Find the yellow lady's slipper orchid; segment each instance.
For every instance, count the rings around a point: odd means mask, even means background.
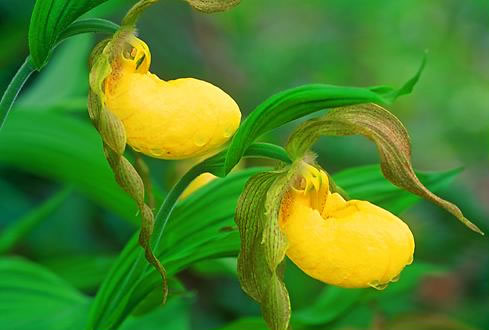
[[[328,178],[325,172],[305,163],[299,177],[282,199],[279,221],[280,228],[287,237],[288,243],[287,256],[301,269],[310,276],[329,284],[349,288],[359,288],[371,286],[380,289],[385,288],[389,282],[396,281],[403,268],[413,261],[414,241],[412,233],[405,223],[389,212],[366,201],[354,200],[345,201],[339,193],[330,193]]]
[[[128,144],[136,150],[153,157],[165,159],[182,159],[202,155],[218,148],[226,142],[234,133],[239,126],[241,114],[238,106],[232,98],[219,88],[207,82],[192,78],[185,78],[168,81],[161,80],[155,75],[149,72],[151,55],[147,45],[135,36],[131,36],[126,40],[122,50],[122,56],[116,56],[112,61],[112,71],[110,75],[105,81],[104,90],[106,107],[112,112],[123,122],[126,131]]]

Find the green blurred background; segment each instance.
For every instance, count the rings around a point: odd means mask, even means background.
[[[148,10],[139,23],[139,33],[152,51],[152,71],[164,79],[192,76],[212,82],[231,94],[246,114],[267,97],[284,89],[312,82],[354,86],[386,84],[399,86],[416,71],[427,49],[429,62],[413,93],[398,100],[391,109],[407,127],[412,139],[413,163],[416,169],[440,171],[464,166],[464,171],[439,194],[458,204],[467,216],[488,233],[489,197],[489,2],[485,0],[472,1],[440,0],[427,1],[277,0],[258,1],[246,0],[229,12],[207,15],[195,12],[183,1],[165,0]],[[14,137],[0,156],[0,231],[27,214],[60,189],[68,186],[69,197],[9,253],[27,257],[76,282],[77,287],[92,295],[114,257],[135,229],[114,210],[122,205],[111,205],[96,174],[92,175],[92,187],[82,177],[91,171],[90,163],[84,163],[85,157],[102,157],[100,142],[86,112],[87,60],[91,48],[102,36],[84,35],[72,38],[58,47],[48,65],[28,81],[15,106],[12,124],[24,140],[17,146]],[[434,324],[435,329],[489,329],[489,240],[470,232],[444,211],[426,202],[421,202],[401,215],[413,230],[417,242],[415,261],[430,265],[411,288],[395,298],[374,300],[348,308],[333,324],[316,328],[400,328],[408,322]],[[244,317],[259,315],[259,308],[240,291],[232,258],[197,265],[179,276],[187,290],[180,306],[173,306],[174,329],[215,329]],[[27,33],[33,1],[0,0],[0,38],[4,46],[0,56],[0,91],[4,89],[28,54]],[[321,164],[330,172],[379,161],[374,145],[360,137],[324,138],[315,147]],[[294,309],[307,306],[324,285],[307,278],[290,264],[287,279]],[[183,164],[174,162],[149,160],[154,178],[163,194],[182,173]],[[133,1],[111,0],[87,15],[119,21]],[[89,135],[92,149],[84,150],[68,141],[59,149],[49,150],[49,139],[59,142],[63,134]],[[23,125],[34,127],[50,125],[43,150],[30,143],[28,129],[23,136]],[[262,139],[282,145],[295,122]],[[53,154],[68,154],[72,161],[55,167],[46,158]],[[256,329],[260,327],[252,319],[233,324],[236,329]],[[67,273],[69,263],[84,269],[84,277]],[[43,112],[54,112],[56,121],[43,122]]]

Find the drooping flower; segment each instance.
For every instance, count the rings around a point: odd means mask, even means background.
[[[131,34],[124,40],[120,49],[121,54],[115,54],[111,61],[112,71],[105,81],[104,88],[105,103],[108,109],[122,121],[127,135],[127,143],[136,150],[152,157],[167,159],[181,159],[203,155],[217,149],[229,140],[239,126],[241,115],[238,105],[230,96],[217,87],[207,82],[192,78],[187,78],[165,81],[149,71],[151,56],[148,46],[141,40]]]
[[[326,283],[347,288],[359,288],[371,286],[380,289],[384,288],[389,282],[396,281],[404,267],[412,262],[414,250],[414,239],[409,227],[395,215],[367,201],[355,200],[346,201],[339,193],[330,193],[328,176],[324,171],[304,162],[298,176],[293,181],[292,185],[282,198],[279,220],[280,227],[287,239],[288,245],[286,254],[300,269],[310,276]]]

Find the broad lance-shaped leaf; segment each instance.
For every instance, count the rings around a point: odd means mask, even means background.
[[[37,207],[0,232],[0,254],[8,252],[44,220],[48,218],[60,205],[62,205],[71,194],[72,188],[64,188]]]
[[[265,200],[270,189],[280,181],[280,177],[285,175],[279,172],[266,172],[257,174],[248,181],[241,195],[236,209],[235,220],[239,229],[241,241],[241,249],[238,258],[238,275],[243,290],[261,305],[262,313],[265,320],[271,329],[283,330],[288,328],[290,316],[290,303],[287,291],[283,282],[283,275],[281,269],[286,248],[280,235],[264,235],[269,222],[273,220],[267,216]],[[275,259],[271,265],[268,259],[270,255],[268,249],[284,250],[281,260]]]
[[[85,321],[90,298],[84,295],[50,271],[39,265],[18,257],[1,257],[0,262],[0,328],[21,330],[34,329],[50,329],[54,330],[67,329],[83,329],[87,325]]]
[[[380,86],[365,88],[348,87],[319,84],[312,84],[290,89],[276,94],[266,100],[253,110],[236,132],[228,149],[224,169],[225,173],[229,172],[239,161],[249,145],[262,135],[271,130],[289,122],[315,112],[330,108],[373,102],[379,104],[390,104],[398,97],[410,93],[422,73],[425,63],[425,58],[416,74],[405,83],[400,89],[396,90],[387,86]]]
[[[29,48],[32,61],[36,69],[40,69],[45,64],[50,52],[57,42],[63,31],[73,22],[79,17],[93,8],[108,0],[37,0],[32,13],[29,29]]]
[[[465,217],[457,206],[437,196],[427,189],[418,179],[411,165],[411,148],[408,133],[400,121],[390,112],[375,104],[363,104],[359,105],[333,109],[327,114],[321,118],[310,120],[301,125],[291,136],[286,148],[293,159],[302,157],[318,139],[322,135],[338,136],[363,135],[375,143],[381,158],[381,168],[385,177],[395,185],[437,204],[451,213],[472,230],[483,235],[482,231]]]

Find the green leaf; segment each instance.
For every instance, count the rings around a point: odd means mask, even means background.
[[[390,112],[375,104],[363,104],[333,109],[321,118],[309,120],[296,129],[290,138],[286,148],[293,158],[302,157],[318,139],[321,135],[336,136],[363,135],[376,144],[381,160],[381,168],[385,177],[395,185],[432,202],[445,209],[455,216],[461,222],[474,231],[483,234],[480,229],[466,218],[457,206],[435,195],[423,185],[417,177],[411,165],[411,147],[408,133],[400,121]]]
[[[233,219],[235,206],[239,195],[247,179],[251,176],[265,169],[255,168],[233,173],[224,178],[214,180],[181,202],[177,205],[169,220],[165,238],[161,243],[155,246],[155,254],[165,266],[170,276],[196,262],[210,258],[236,256],[239,250],[239,237],[237,231],[228,229],[234,225]],[[135,235],[125,247],[118,257],[97,294],[90,315],[90,324],[106,324],[115,326],[123,322],[127,315],[157,287],[161,285],[160,280],[155,272],[146,263],[137,244],[137,239]],[[170,296],[173,291],[170,286]]]
[[[249,330],[251,329],[256,330],[268,330],[269,328],[265,322],[262,317],[244,317],[233,322],[225,326],[217,329],[220,330]],[[291,324],[291,328],[295,330],[310,330],[310,328],[304,326],[298,322],[293,321],[292,319]]]
[[[371,102],[381,104],[390,104],[399,96],[404,95],[412,90],[413,86],[417,82],[424,67],[424,61],[413,78],[409,79],[407,83],[398,90],[388,87],[357,88],[318,84],[305,85],[278,93],[267,99],[252,111],[234,135],[229,147],[223,172],[228,173],[239,161],[251,143],[267,132],[284,124],[312,113],[330,108]]]
[[[267,330],[269,329],[263,319],[264,318],[258,317],[245,317],[247,318],[242,318],[229,324],[226,326],[220,328],[217,330],[247,330],[251,329],[258,330]]]
[[[15,109],[17,111],[24,109],[30,111],[42,111],[51,109],[53,106],[57,106],[64,100],[69,100],[75,97],[83,97],[83,108],[86,113],[86,97],[87,93],[86,82],[88,74],[87,63],[87,57],[93,45],[94,37],[89,35],[85,35],[65,41],[57,50],[50,59],[49,65],[43,68],[42,73],[38,75],[37,79],[33,80],[27,89],[23,91],[16,104]]]
[[[60,36],[67,27],[82,15],[91,9],[108,0],[37,0],[32,13],[29,29],[29,45],[31,57],[34,65],[36,69],[40,69],[45,63],[51,51],[58,41]]]
[[[320,294],[316,300],[309,306],[305,308],[293,313],[293,319],[303,324],[312,325],[316,325],[328,323],[333,321],[348,310],[364,296],[368,293],[366,289],[348,289],[332,286],[327,286]]]
[[[78,329],[83,328],[90,299],[81,294],[57,276],[40,266],[19,258],[5,258],[0,258],[0,312],[2,316],[0,320],[0,328],[5,329],[28,330],[32,329],[45,330],[55,330]]]
[[[212,13],[224,11],[228,10],[235,6],[239,4],[241,0],[185,0],[194,8],[202,12],[207,13]]]
[[[136,212],[136,207],[130,199],[117,185],[113,175],[104,157],[101,141],[94,128],[86,122],[63,114],[48,112],[31,112],[19,110],[11,115],[11,119],[0,133],[0,164],[12,166],[39,175],[70,184],[96,203],[112,211],[133,223],[139,222]]]
[[[46,259],[39,261],[42,265],[50,270],[74,287],[80,290],[95,290],[105,278],[115,259],[115,256],[95,255],[76,255],[78,256],[58,257]]]
[[[442,271],[440,267],[430,264],[417,262],[405,268],[401,274],[401,278],[397,283],[392,283],[385,289],[381,291],[372,289],[348,289],[332,286],[328,286],[324,288],[316,300],[309,306],[293,313],[293,320],[301,324],[318,326],[327,324],[336,320],[356,306],[358,304],[368,304],[375,300],[380,300],[388,303],[402,295],[407,294],[416,289],[423,277],[434,273],[438,273]]]
[[[0,233],[0,254],[6,253],[10,250],[19,242],[38,225],[57,209],[71,194],[71,188],[66,188],[57,193],[39,206],[20,219],[14,222]]]
[[[418,81],[426,65],[427,59],[427,52],[425,52],[420,66],[416,74],[411,78],[400,88],[396,90],[388,86],[379,86],[370,88],[370,90],[379,93],[383,94],[385,99],[386,99],[391,103],[396,100],[399,96],[410,94],[414,88]]]
[[[373,299],[377,299],[389,303],[390,300],[404,294],[410,294],[417,288],[423,278],[437,274],[442,274],[446,272],[444,267],[429,263],[416,261],[415,263],[406,267],[402,272],[400,276],[400,280],[394,283],[392,283],[385,289],[380,291],[378,290],[368,290],[368,295],[364,297],[366,301]]]
[[[238,257],[238,273],[240,282],[244,291],[261,305],[263,317],[271,329],[287,329],[289,325],[290,313],[290,303],[288,293],[283,282],[282,262],[285,255],[286,242],[281,233],[269,233],[267,228],[274,227],[269,225],[273,221],[277,227],[278,223],[273,211],[266,208],[269,191],[274,191],[273,186],[281,184],[281,177],[287,177],[282,173],[265,172],[256,175],[249,180],[240,197],[236,211],[235,220],[239,228],[241,245],[240,253]]]
[[[10,110],[23,86],[33,72],[40,69],[44,63],[40,66],[36,66],[36,63],[31,55],[29,55],[9,84],[0,101],[0,129],[1,131]],[[116,25],[104,20],[88,19],[87,20],[83,20],[74,23],[67,28],[59,38],[58,43],[67,38],[81,33],[92,32],[98,32],[113,33]],[[47,59],[48,55],[46,55],[45,62]],[[55,48],[56,44],[51,47]],[[47,3],[50,1],[44,1]]]
[[[6,119],[17,97],[25,83],[31,75],[35,70],[30,56],[28,56],[15,75],[7,87],[1,98],[0,103],[0,132],[4,125]]]
[[[176,297],[171,299],[170,298],[166,305],[156,309],[142,317],[131,317],[119,328],[123,330],[160,329],[191,330],[191,317],[189,311],[189,303],[185,301],[182,297]]]

